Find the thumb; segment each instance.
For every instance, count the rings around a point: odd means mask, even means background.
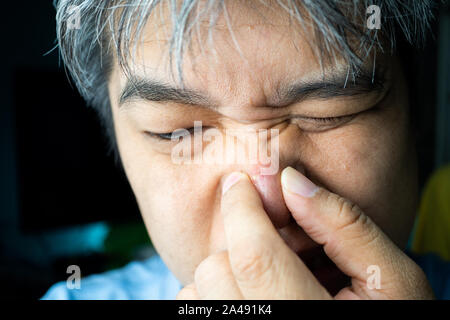
[[[285,201],[295,220],[314,241],[324,246],[324,251],[342,272],[352,278],[353,290],[357,290],[357,295],[364,297],[398,297],[398,288],[402,287],[404,293],[405,286],[410,286],[411,278],[415,283],[423,273],[418,266],[401,251],[361,209],[350,201],[314,184],[302,174],[289,167],[283,170],[281,180]],[[368,280],[371,275],[370,270],[379,270],[380,284],[376,293],[368,285]],[[416,292],[418,288],[408,288]]]

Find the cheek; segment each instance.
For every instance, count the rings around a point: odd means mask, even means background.
[[[212,217],[211,212],[215,211],[215,202],[217,190],[217,184],[213,174],[194,166],[185,166],[173,164],[170,156],[155,154],[149,151],[139,155],[131,151],[124,158],[128,158],[126,172],[138,202],[141,212],[153,235],[159,234],[161,229],[176,242],[183,243],[182,239],[195,237],[199,234],[204,234],[210,228]],[[145,146],[134,144],[133,149],[145,149]],[[139,156],[146,162],[136,160]]]
[[[387,160],[384,153],[378,152],[375,158],[374,148],[376,148],[374,139],[370,138],[365,138],[357,128],[348,128],[344,134],[340,134],[336,132],[324,135],[316,139],[308,158],[305,162],[306,174],[318,184],[321,185],[329,190],[353,201],[364,209],[372,203],[379,183],[375,178],[385,171],[384,167]],[[358,135],[352,133],[357,131],[359,131]]]
[[[311,136],[310,152],[311,156],[305,164],[309,175],[317,182],[334,192],[349,199],[359,205],[365,213],[372,217],[375,222],[385,226],[393,222],[392,219],[403,219],[402,213],[398,215],[397,210],[410,211],[403,213],[411,216],[411,210],[409,202],[415,187],[415,175],[411,151],[412,147],[408,134],[406,116],[397,108],[392,108],[393,110],[382,115],[369,115],[346,127],[319,135],[314,140]]]
[[[193,268],[210,252],[211,248],[222,242],[215,234],[223,235],[217,231],[221,229],[218,198],[220,176],[214,169],[196,165],[190,165],[186,166],[174,164],[170,156],[153,151],[148,140],[125,123],[117,121],[116,126],[116,134],[122,162],[128,179],[135,195],[143,218],[155,247],[169,267],[181,279],[188,279],[193,273]]]

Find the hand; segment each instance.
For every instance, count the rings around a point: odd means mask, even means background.
[[[195,272],[195,282],[182,289],[176,299],[372,299],[433,299],[433,293],[422,270],[406,255],[355,205],[341,197],[315,185],[303,175],[292,168],[286,168],[282,174],[283,195],[287,206],[296,222],[314,241],[323,246],[325,252],[341,271],[351,278],[351,285],[342,289],[336,296],[332,297],[301,260],[288,246],[280,236],[264,210],[259,196],[247,175],[240,173],[232,173],[225,182],[221,209],[223,216],[228,250],[213,254],[200,263]],[[367,268],[372,265],[376,266],[380,272],[380,289],[370,288],[367,284]]]

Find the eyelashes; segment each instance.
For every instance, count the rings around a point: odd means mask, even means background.
[[[326,117],[322,118],[318,117],[319,118],[313,117],[299,117],[298,119],[306,120],[307,121],[320,123],[331,124],[339,123],[340,121],[351,118],[352,117],[356,115],[345,115],[347,116],[330,117]]]
[[[314,124],[325,127],[328,126],[337,125],[349,119],[350,119],[357,115],[355,114],[349,115],[334,117],[296,117],[297,120],[304,121],[310,124]],[[151,137],[161,141],[171,141],[172,139],[177,140],[180,138],[190,135],[194,134],[194,126],[189,128],[184,128],[175,130],[175,131],[163,133],[158,133],[149,131],[145,131],[146,134]],[[209,127],[203,127],[203,129],[207,129]]]
[[[165,133],[157,133],[149,131],[145,131],[146,134],[153,138],[155,138],[161,140],[166,140],[170,141],[173,139],[178,139],[186,136],[191,135],[194,133],[194,127],[189,127],[191,128],[186,128],[178,129],[174,131]]]

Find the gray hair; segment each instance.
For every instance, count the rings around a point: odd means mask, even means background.
[[[171,63],[174,58],[179,78],[182,82],[181,61],[196,21],[205,16],[209,19],[209,26],[213,26],[222,11],[227,19],[226,0],[55,0],[57,29],[57,38],[61,56],[64,63],[81,94],[90,106],[94,107],[99,113],[111,142],[111,149],[115,150],[115,141],[107,83],[115,59],[126,72],[128,68],[128,62],[143,28],[157,5],[165,2],[170,4],[172,27],[169,51]],[[338,57],[343,58],[353,75],[357,73],[365,59],[378,50],[394,53],[398,37],[412,45],[420,46],[424,44],[433,16],[433,10],[437,5],[437,0],[278,0],[272,1],[288,12],[292,18],[302,26],[313,26],[315,40],[314,46],[321,63],[331,62]],[[382,31],[371,30],[366,27],[366,8],[372,5],[378,5],[382,13]],[[68,28],[68,22],[71,17],[71,6],[78,6],[80,24],[78,29]],[[265,0],[258,0],[269,7]],[[360,46],[355,47],[355,39]],[[201,2],[202,10],[198,11]]]

